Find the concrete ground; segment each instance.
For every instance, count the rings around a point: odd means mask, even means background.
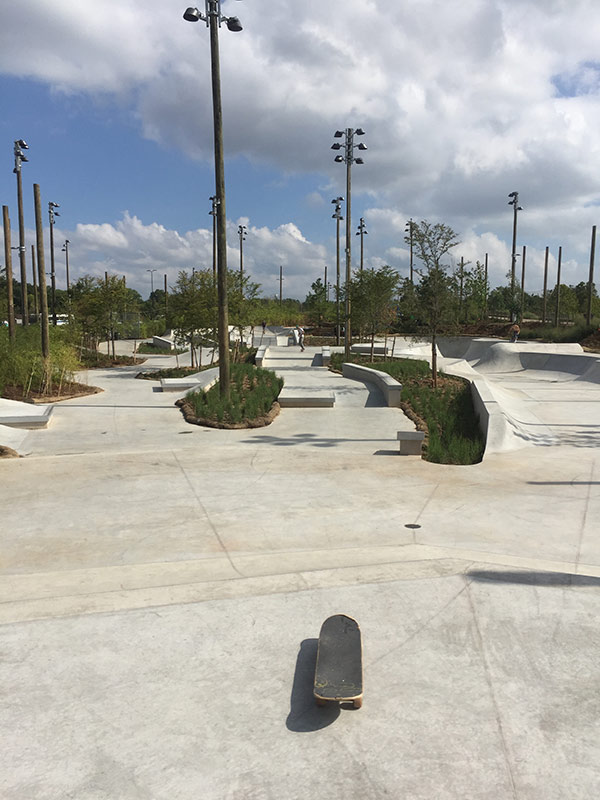
[[[68,798],[79,800],[206,798],[238,800],[383,797],[566,800],[595,797],[600,780],[600,695],[598,691],[600,551],[596,527],[600,505],[600,465],[595,434],[600,418],[596,383],[576,380],[543,423],[557,436],[523,438],[520,450],[488,455],[482,464],[466,467],[437,465],[397,454],[396,430],[412,427],[399,410],[385,408],[377,391],[315,367],[315,349],[276,348],[270,365],[292,384],[321,383],[337,393],[334,409],[285,409],[269,428],[221,432],[187,425],[173,404],[176,397],[133,377],[138,368],[90,372],[86,379],[104,393],[56,404],[48,430],[16,432],[12,444],[26,457],[1,462],[0,682],[2,687],[0,797],[28,800]],[[311,698],[316,642],[323,618],[340,611],[359,619],[364,639],[365,697],[363,709],[317,708]],[[499,385],[532,414],[545,416],[543,387],[523,371],[528,390],[514,386],[515,371]],[[594,436],[563,437],[569,419]],[[142,369],[171,362],[164,356],[149,359]]]

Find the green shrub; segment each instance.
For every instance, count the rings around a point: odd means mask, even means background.
[[[428,440],[426,460],[438,463],[459,464],[470,464],[480,462],[485,448],[485,440],[479,428],[474,411],[469,382],[458,377],[447,378],[440,375],[438,389],[433,389],[431,382],[431,371],[427,361],[412,359],[376,360],[370,363],[365,356],[352,355],[350,361],[388,373],[402,383],[402,398],[426,424],[428,429]],[[332,354],[331,365],[341,370],[341,364],[346,360],[343,354]]]
[[[9,385],[21,388],[26,399],[32,392],[60,395],[63,385],[74,381],[74,373],[80,366],[76,348],[70,343],[67,331],[51,327],[50,332],[50,353],[48,359],[44,360],[41,353],[41,332],[38,325],[31,325],[24,328],[17,326],[15,344],[10,344],[7,328],[0,329],[0,393]]]
[[[230,400],[222,400],[218,383],[206,391],[189,392],[186,396],[198,417],[233,424],[254,420],[268,412],[283,386],[283,379],[278,378],[274,372],[245,363],[231,364],[230,373]]]

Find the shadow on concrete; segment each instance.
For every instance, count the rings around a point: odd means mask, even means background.
[[[327,727],[337,719],[340,713],[340,706],[336,703],[329,703],[323,707],[317,707],[313,693],[314,679],[318,642],[317,638],[302,640],[297,659],[290,701],[290,711],[286,720],[286,726],[290,731],[299,732],[311,732]]]
[[[320,437],[315,434],[310,434],[297,434],[292,437],[284,438],[262,434],[246,440],[242,440],[242,443],[255,444],[260,443],[275,446],[285,446],[308,445],[315,447],[334,447],[346,442],[380,442],[382,439],[348,438],[332,438]]]
[[[373,453],[373,455],[380,456],[397,456],[401,455],[398,450],[378,450]]]
[[[487,582],[509,583],[538,586],[557,586],[561,587],[568,586],[576,587],[581,586],[587,586],[600,587],[600,578],[598,577],[557,572],[484,570],[472,570],[465,574],[474,581]]]

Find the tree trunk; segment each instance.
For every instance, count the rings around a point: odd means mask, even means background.
[[[434,331],[432,334],[432,379],[433,387],[437,389],[437,353],[436,338],[436,334]]]

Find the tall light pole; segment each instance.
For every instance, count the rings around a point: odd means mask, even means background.
[[[224,20],[229,31],[240,32],[242,27],[237,17],[226,17],[221,15],[220,0],[205,0],[205,11],[203,15],[197,8],[190,7],[185,11],[183,16],[186,21],[197,22],[201,19],[205,22],[210,31],[211,67],[213,110],[215,177],[215,196],[219,202],[217,208],[217,285],[219,364],[219,384],[221,397],[229,398],[230,388],[227,284],[226,219],[222,116],[220,77],[219,44],[218,30]]]
[[[61,215],[54,209],[61,207],[57,203],[50,201],[48,203],[48,207],[50,234],[51,282],[51,295],[52,317],[52,322],[55,327],[57,325],[56,306],[56,295],[55,263],[54,248],[54,229],[55,217]]]
[[[345,316],[346,320],[345,329],[345,355],[347,359],[350,355],[351,337],[351,309],[350,296],[351,274],[351,168],[353,163],[364,164],[363,159],[359,157],[354,158],[354,149],[367,150],[365,143],[354,144],[354,135],[361,136],[366,132],[361,128],[347,128],[343,131],[337,129],[333,138],[344,138],[344,144],[337,142],[332,145],[331,149],[337,150],[344,149],[344,155],[337,154],[334,162],[346,164],[346,281]]]
[[[243,241],[245,241],[247,232],[247,228],[243,225],[240,224],[238,227],[238,233],[240,245],[240,296],[243,301]]]
[[[13,292],[12,255],[11,250],[11,236],[9,210],[8,206],[3,205],[3,222],[4,244],[5,262],[7,289],[7,306],[8,326],[9,340],[12,345],[15,341],[16,335],[14,311]]]
[[[341,203],[345,199],[339,196],[331,201],[335,206],[335,211],[331,218],[336,219],[336,343],[339,347],[340,341],[340,223],[343,219],[341,212]]]
[[[153,269],[147,269],[146,271],[150,273],[151,283],[151,290],[150,299],[152,299],[152,296],[154,292],[153,281],[153,273],[157,271],[156,267]]]
[[[414,223],[411,217],[405,228],[405,233],[409,235],[405,237],[405,242],[409,244],[410,250],[410,279],[411,285],[413,282],[413,229]]]
[[[213,238],[212,242],[213,246],[213,257],[212,261],[213,277],[213,282],[216,286],[217,276],[217,208],[220,202],[216,196],[212,196],[209,198],[211,201],[211,210],[208,214],[212,216],[213,224],[212,223],[213,231]]]
[[[523,209],[519,205],[519,197],[518,192],[514,191],[508,195],[511,200],[509,200],[508,204],[513,206],[513,231],[512,238],[511,261],[511,303],[514,303],[515,278],[517,254],[516,251],[517,227],[517,213]],[[514,321],[514,310],[511,309],[511,320]]]
[[[67,238],[63,245],[62,250],[65,254],[66,278],[67,292],[68,296],[70,292],[70,285],[69,262],[69,246],[70,242]]]
[[[25,240],[22,187],[21,164],[29,161],[22,152],[29,147],[23,139],[14,140],[14,149],[15,165],[13,171],[16,175],[17,183],[18,216],[19,236],[19,252],[21,287],[21,306],[22,322],[23,326],[29,326],[29,320],[26,267],[25,250]]]
[[[357,230],[356,235],[360,236],[360,248],[361,246],[360,254],[360,271],[363,272],[363,241],[364,235],[369,233],[366,229],[364,218],[361,217]]]

